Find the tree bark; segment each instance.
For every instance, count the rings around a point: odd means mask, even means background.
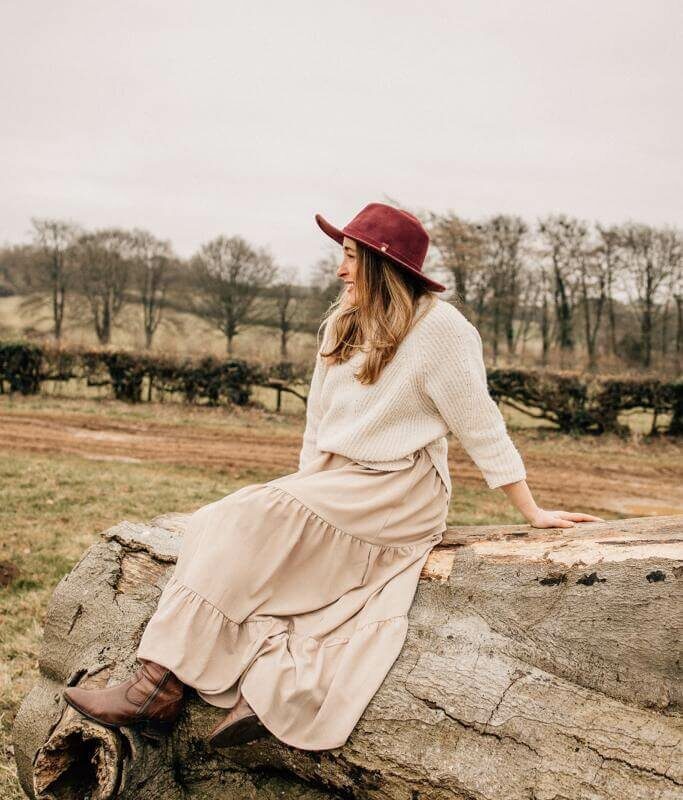
[[[683,798],[683,764],[680,651],[683,568],[683,516],[638,518],[578,525],[571,529],[537,529],[522,525],[451,528],[426,563],[411,610],[406,645],[344,747],[318,752],[299,750],[269,738],[231,749],[212,749],[206,742],[207,733],[226,712],[206,704],[192,691],[171,735],[158,745],[141,738],[133,728],[107,729],[80,716],[60,697],[64,685],[104,685],[124,680],[136,667],[135,652],[139,638],[172,571],[187,516],[169,514],[146,525],[124,522],[105,532],[56,587],[44,622],[39,681],[22,702],[14,724],[15,755],[22,785],[30,797],[60,800],[153,799],[244,800],[251,798],[433,800],[673,799]]]

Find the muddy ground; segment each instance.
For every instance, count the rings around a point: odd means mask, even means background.
[[[6,452],[74,454],[86,459],[136,463],[149,462],[215,469],[235,477],[287,474],[296,469],[303,427],[301,415],[276,415],[255,408],[228,413],[219,409],[190,409],[160,406],[140,412],[121,404],[16,402],[0,403],[0,445]],[[683,444],[663,438],[653,441],[639,435],[624,441],[615,436],[573,437],[546,430],[517,428],[509,430],[527,465],[528,482],[539,504],[613,516],[641,516],[653,514],[683,514]],[[449,440],[451,474],[456,494],[459,486],[482,488],[482,476],[452,435]]]

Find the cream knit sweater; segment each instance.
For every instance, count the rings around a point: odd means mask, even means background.
[[[371,468],[395,470],[411,462],[414,450],[425,447],[445,485],[450,499],[452,487],[448,466],[448,432],[453,432],[481,472],[490,489],[527,478],[523,460],[509,436],[501,413],[488,391],[481,336],[476,327],[453,305],[430,293],[421,297],[419,309],[433,296],[435,303],[402,340],[391,362],[387,364],[375,384],[363,385],[352,375],[360,366],[364,353],[360,350],[344,364],[326,365],[320,355],[320,349],[327,349],[332,326],[327,324],[318,350],[307,403],[306,422],[299,462],[300,470],[312,459],[328,451],[342,454]]]

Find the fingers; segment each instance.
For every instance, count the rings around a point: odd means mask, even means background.
[[[558,512],[566,519],[577,521],[604,521],[604,519],[600,517],[580,512]]]
[[[565,528],[574,527],[574,522],[563,518],[559,516],[549,516],[541,524],[534,526],[541,528]]]
[[[574,516],[572,512],[568,512],[561,510],[556,510],[554,511],[548,511],[550,524],[547,527],[556,527],[560,528],[573,527],[574,525],[572,518]]]
[[[547,528],[547,527],[564,528],[569,528],[574,527],[576,522],[591,522],[606,521],[601,517],[581,512],[570,512],[559,509],[552,511],[545,511],[545,521],[532,527]]]

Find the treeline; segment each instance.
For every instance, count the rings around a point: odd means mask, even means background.
[[[451,214],[420,213],[432,239],[434,256],[428,270],[453,288],[449,297],[477,326],[491,349],[493,363],[597,369],[618,371],[624,367],[642,367],[677,374],[680,370],[683,341],[683,240],[680,230],[634,223],[606,227],[561,215],[549,216],[532,225],[514,215],[499,215],[473,222]],[[177,257],[170,243],[142,230],[104,229],[89,231],[64,220],[33,219],[31,243],[0,248],[0,291],[50,299],[53,338],[62,338],[66,310],[72,302],[85,312],[101,345],[109,345],[123,306],[136,303],[145,342],[149,348],[167,310],[189,311],[202,317],[224,336],[229,357],[236,337],[253,324],[267,325],[278,335],[281,360],[288,360],[288,344],[293,331],[315,331],[324,310],[340,288],[337,256],[320,259],[307,286],[301,285],[291,271],[281,269],[268,252],[238,237],[220,236],[203,244],[189,260]]]
[[[0,393],[37,394],[45,382],[83,380],[89,386],[109,386],[115,398],[133,403],[163,399],[169,395],[180,395],[186,402],[213,405],[244,405],[251,402],[252,386],[268,386],[278,391],[277,405],[280,409],[280,392],[287,391],[306,401],[299,388],[309,380],[301,369],[290,363],[282,362],[266,368],[238,359],[221,360],[209,357],[198,359],[178,359],[147,353],[140,354],[110,349],[75,349],[21,342],[0,342]],[[650,434],[683,435],[683,381],[667,381],[650,378],[603,378],[571,372],[493,368],[487,373],[491,396],[532,417],[550,422],[563,432],[583,434],[628,433],[629,429],[620,416],[625,412],[642,411],[651,413]]]
[[[680,230],[631,222],[608,227],[561,215],[548,216],[532,226],[516,215],[497,215],[482,221],[469,221],[452,214],[442,215],[428,214],[432,240],[439,253],[441,266],[451,275],[459,299],[473,323],[485,330],[493,351],[494,363],[502,351],[511,359],[523,352],[531,336],[540,341],[539,365],[547,365],[553,351],[558,353],[561,366],[576,366],[578,357],[584,355],[587,368],[596,369],[600,355],[649,368],[655,364],[678,372],[683,344],[683,237]]]
[[[32,240],[30,244],[10,246],[0,250],[0,291],[5,294],[33,295],[40,301],[49,296],[53,338],[62,341],[67,308],[72,303],[88,316],[99,343],[108,346],[124,305],[136,303],[146,345],[149,349],[165,313],[170,309],[188,311],[204,318],[225,337],[228,356],[232,355],[235,337],[250,325],[259,323],[277,327],[280,339],[280,356],[286,360],[290,335],[295,330],[313,330],[336,290],[328,279],[322,289],[304,288],[297,285],[291,271],[279,268],[265,249],[252,246],[241,237],[220,236],[202,245],[190,260],[178,258],[169,241],[159,239],[146,230],[113,228],[85,231],[74,223],[62,220],[33,218],[32,223]]]

